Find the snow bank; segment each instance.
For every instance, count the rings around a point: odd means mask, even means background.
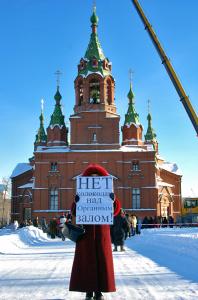
[[[41,245],[45,242],[49,241],[49,240],[46,233],[43,233],[43,231],[33,226],[29,226],[14,231],[11,227],[1,229],[0,232],[0,254],[2,254],[17,253],[21,251],[21,249],[26,249],[31,245],[37,245],[37,246]]]

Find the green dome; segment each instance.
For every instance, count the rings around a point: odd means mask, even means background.
[[[156,135],[153,128],[152,127],[152,123],[151,125],[152,119],[150,112],[147,117],[148,122],[148,126],[147,131],[145,136],[145,140],[148,142],[152,141],[156,141]]]
[[[93,13],[90,19],[90,20],[93,25],[97,25],[99,20],[98,16],[96,14],[96,8],[94,7]]]
[[[56,101],[57,102],[59,103],[62,98],[62,97],[59,91],[59,87],[57,85],[57,90],[55,95],[54,98]]]

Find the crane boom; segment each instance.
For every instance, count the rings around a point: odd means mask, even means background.
[[[198,118],[192,106],[188,96],[186,94],[179,80],[177,75],[172,66],[169,59],[167,57],[151,25],[145,15],[138,1],[139,0],[131,0],[135,7],[145,27],[156,49],[169,76],[176,90],[185,109],[196,131],[196,132],[198,136]]]

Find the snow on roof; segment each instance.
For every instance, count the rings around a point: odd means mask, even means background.
[[[50,147],[42,146],[38,146],[36,151],[34,152],[41,153],[55,153],[74,152],[87,152],[85,153],[94,152],[144,152],[153,151],[153,149],[146,149],[140,146],[130,145],[124,145],[126,146],[122,146],[118,149],[96,149],[90,150],[86,149],[80,150],[72,150],[68,147],[64,146],[54,146]],[[90,146],[94,146],[97,144],[92,145],[86,144],[80,144],[83,145]]]
[[[182,175],[182,173],[180,169],[178,167],[176,163],[164,162],[164,163],[159,165],[160,168],[163,169],[164,169],[172,173],[174,173],[178,175]]]
[[[174,187],[174,185],[161,181],[157,182],[157,185],[160,186],[173,187]]]
[[[125,124],[128,129],[132,124],[137,128],[139,128],[141,124],[139,123],[136,124],[135,122],[129,122],[131,123],[127,123]]]
[[[18,187],[18,188],[23,189],[28,188],[32,188],[33,186],[33,182],[31,182],[26,184],[25,184]]]
[[[10,177],[11,178],[13,178],[22,174],[34,168],[29,164],[27,163],[18,163],[14,169]]]

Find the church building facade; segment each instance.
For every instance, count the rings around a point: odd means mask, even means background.
[[[40,116],[40,126],[34,144],[34,156],[26,163],[19,163],[13,171],[12,176],[12,220],[16,219],[20,222],[26,219],[38,217],[40,220],[43,216],[48,220],[69,210],[76,194],[76,179],[90,163],[97,163],[103,166],[114,178],[114,192],[119,199],[124,210],[142,218],[146,216],[156,216],[167,217],[171,215],[176,219],[181,213],[181,175],[176,164],[171,164],[160,158],[158,151],[158,143],[152,125],[151,113],[147,115],[148,125],[147,130],[143,139],[143,129],[135,108],[134,96],[131,83],[128,95],[128,110],[125,116],[125,120],[120,131],[120,120],[115,101],[115,82],[112,73],[112,64],[105,56],[100,44],[97,33],[98,19],[95,8],[91,17],[91,24],[92,30],[89,44],[86,53],[79,63],[77,76],[74,82],[75,90],[75,97],[74,110],[70,117],[70,133],[66,126],[61,107],[61,96],[58,85],[55,97],[55,107],[47,130],[45,130],[43,111]],[[70,134],[70,143],[68,143],[68,134]]]

